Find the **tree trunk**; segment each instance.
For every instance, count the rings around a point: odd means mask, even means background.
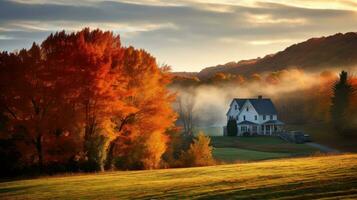
[[[36,142],[35,143],[38,157],[38,161],[40,172],[43,172],[43,153],[42,138],[42,134],[39,134],[36,139]]]
[[[107,156],[106,162],[105,165],[105,169],[108,170],[113,169],[114,165],[113,161],[114,157],[114,152],[115,144],[117,140],[116,138],[115,140],[111,141],[109,145]]]

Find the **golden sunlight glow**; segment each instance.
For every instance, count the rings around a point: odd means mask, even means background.
[[[296,18],[292,19],[284,18],[275,18],[271,15],[267,14],[260,14],[256,15],[250,14],[246,14],[247,19],[250,23],[255,24],[277,24],[284,23],[296,25],[297,24],[302,25],[307,23],[307,20],[302,18]]]
[[[290,1],[282,0],[179,0],[174,2],[167,0],[115,0],[113,1],[139,4],[165,6],[177,6],[193,4],[197,3],[208,4],[233,5],[245,6],[252,7],[259,7],[259,3],[274,3],[298,7],[313,9],[327,9],[346,10],[350,10],[357,11],[357,2],[354,0],[288,0]],[[84,0],[74,1],[60,0],[55,2],[48,0],[12,0],[10,1],[32,4],[52,3],[55,4],[88,4],[98,2],[97,0]]]
[[[280,39],[276,40],[257,40],[249,41],[248,43],[252,45],[268,45],[278,43],[292,43],[295,41],[288,39]]]
[[[259,0],[261,1],[253,0],[241,0],[237,1],[233,0],[191,0],[191,2],[204,3],[222,4],[231,5],[252,6],[253,7],[259,6],[259,3],[274,3],[281,4],[298,7],[314,9],[327,9],[346,10],[350,10],[357,11],[357,3],[353,0],[288,0],[290,1],[282,0]]]

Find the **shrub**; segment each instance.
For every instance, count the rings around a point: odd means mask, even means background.
[[[200,166],[206,166],[215,164],[215,162],[212,155],[212,146],[210,146],[210,138],[207,136],[202,132],[200,132],[197,137],[190,146],[190,147],[186,152],[182,152],[180,160],[181,160],[182,165],[187,167]]]
[[[180,167],[183,165],[180,161],[180,158],[181,154],[189,149],[194,137],[191,135],[183,134],[181,130],[175,128],[168,131],[168,135],[170,136],[170,139],[168,143],[168,147],[165,152],[163,156],[163,160],[166,164],[166,168],[170,167],[174,168],[176,167]]]
[[[227,123],[227,136],[236,136],[237,134],[238,129],[237,126],[236,120],[232,118],[230,118]]]

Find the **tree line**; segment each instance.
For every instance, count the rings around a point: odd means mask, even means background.
[[[151,169],[163,167],[168,157],[169,147],[173,143],[172,134],[178,132],[175,126],[176,114],[171,106],[176,96],[165,87],[170,83],[171,77],[166,66],[158,67],[155,58],[145,51],[131,47],[123,47],[119,37],[110,32],[86,29],[69,34],[64,31],[52,34],[39,45],[34,43],[30,49],[25,49],[15,52],[0,52],[0,140],[1,144],[0,148],[2,168],[13,172],[30,170],[49,171],[97,171],[107,169]],[[189,144],[194,144],[194,140],[190,140]],[[182,148],[174,150],[182,152]]]

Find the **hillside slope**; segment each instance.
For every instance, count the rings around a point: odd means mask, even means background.
[[[330,68],[350,66],[357,66],[357,32],[351,32],[343,34],[339,33],[328,37],[313,38],[301,43],[295,44],[289,47],[284,50],[272,55],[268,55],[263,58],[261,58],[236,62],[230,62],[226,64],[206,68],[200,71],[197,76],[201,79],[206,79],[211,77],[218,72],[237,74],[248,75],[255,73],[260,73],[268,71],[273,71],[285,69],[291,67],[298,67],[305,70],[312,71],[319,70],[323,68]]]
[[[0,199],[122,199],[231,199],[235,198],[244,199],[303,199],[324,198],[335,199],[346,198],[357,199],[357,154],[322,157],[312,157],[241,164],[225,165],[208,167],[173,169],[149,171],[138,171],[118,172],[58,177],[6,182],[0,183]]]

